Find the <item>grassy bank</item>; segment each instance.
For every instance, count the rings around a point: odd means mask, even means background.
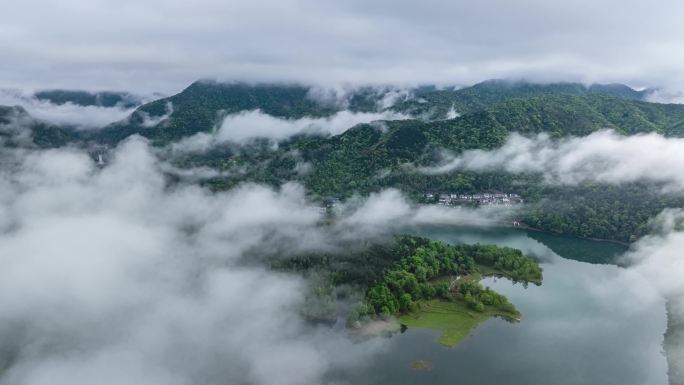
[[[471,309],[461,301],[451,301],[431,300],[420,302],[418,311],[403,315],[399,318],[400,322],[408,327],[425,328],[440,332],[439,343],[449,347],[453,347],[457,345],[475,329],[479,324],[492,317],[499,316],[511,319],[519,319],[519,314],[506,313],[494,308],[489,307],[483,312],[478,312]]]

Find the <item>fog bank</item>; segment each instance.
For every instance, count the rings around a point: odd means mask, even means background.
[[[684,139],[665,137],[655,133],[626,136],[620,135],[611,130],[602,130],[583,137],[570,137],[559,139],[553,139],[546,134],[528,137],[513,132],[502,147],[491,150],[468,150],[457,156],[447,154],[444,163],[435,167],[421,168],[419,171],[430,174],[437,174],[460,170],[467,170],[479,172],[500,171],[515,173],[541,173],[548,183],[570,185],[574,185],[585,182],[598,182],[612,184],[618,184],[643,181],[665,185],[667,190],[684,191]]]

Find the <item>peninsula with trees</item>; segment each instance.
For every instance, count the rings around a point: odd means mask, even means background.
[[[491,317],[500,317],[513,322],[521,320],[521,314],[507,298],[478,282],[485,277],[501,277],[526,285],[530,283],[541,285],[543,276],[542,270],[538,263],[517,249],[486,244],[462,245],[452,245],[416,236],[403,235],[393,237],[391,241],[371,245],[360,251],[342,255],[311,255],[275,260],[274,267],[318,277],[310,291],[311,306],[306,311],[314,311],[317,317],[324,313],[331,319],[337,318],[335,306],[329,305],[341,297],[337,288],[352,286],[364,293],[347,316],[347,325],[352,330],[358,330],[371,323],[384,322],[388,325],[399,323],[405,327],[413,327],[434,329],[441,333],[440,343],[449,346],[455,346],[479,324]],[[321,313],[322,303],[325,310]]]

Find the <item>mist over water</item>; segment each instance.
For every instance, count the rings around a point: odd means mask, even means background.
[[[684,376],[684,206],[684,178],[684,109],[650,102],[684,104],[684,0],[465,1],[347,0],[144,0],[23,0],[3,2],[0,16],[0,385],[456,385],[667,385],[669,372]],[[396,234],[416,234],[451,243],[491,243],[514,247],[537,259],[544,268],[544,285],[524,287],[500,278],[483,282],[508,297],[524,316],[518,324],[490,318],[454,349],[439,346],[435,332],[415,329],[362,342],[349,338],[341,315],[335,328],[309,321],[304,314],[319,272],[277,270],[279,258],[324,253],[327,259],[390,240]],[[484,209],[471,200],[456,208],[415,203],[426,192],[472,194],[486,187],[524,192],[524,204]],[[631,241],[630,247],[499,228],[514,216],[530,225],[576,234]],[[367,288],[346,286],[333,305],[346,311],[365,295]],[[415,371],[409,365],[416,360],[430,361],[433,370]],[[214,82],[240,85],[235,88],[206,86]],[[421,287],[421,297],[437,290]]]
[[[6,162],[0,174],[0,313],[0,385],[105,384],[221,384],[226,382],[257,384],[319,384],[330,371],[362,367],[369,357],[384,349],[387,341],[378,339],[355,345],[343,330],[310,325],[300,315],[308,283],[298,275],[273,272],[250,258],[264,254],[281,255],[336,250],[342,242],[363,245],[389,235],[405,223],[494,223],[496,212],[484,217],[474,210],[450,210],[412,205],[398,190],[390,189],[345,203],[335,224],[323,226],[319,207],[309,202],[302,186],[291,182],[275,188],[246,183],[219,194],[179,180],[171,184],[165,175],[166,167],[142,137],[131,137],[116,148],[107,164],[99,168],[87,153],[71,148],[46,150],[2,148],[0,154]]]
[[[558,255],[598,263],[613,263],[623,251],[600,244],[584,244],[593,250],[582,255],[566,255],[560,250],[584,251],[577,242],[551,236],[539,242],[515,232],[490,230],[506,216],[501,211],[414,205],[397,189],[387,189],[364,197],[356,196],[337,207],[337,221],[325,227],[319,206],[309,201],[304,187],[293,182],[274,187],[246,183],[218,194],[193,184],[206,170],[172,168],[144,139],[134,136],[119,144],[108,163],[100,167],[83,151],[73,148],[52,149],[2,148],[0,152],[5,165],[0,173],[0,339],[0,385],[105,384],[219,384],[229,380],[244,384],[407,383],[426,381],[443,384],[456,378],[477,383],[584,383],[596,380],[606,384],[665,384],[667,368],[662,352],[662,336],[665,330],[665,299],[682,299],[681,273],[682,210],[667,210],[654,220],[652,234],[638,241],[623,259],[630,268],[567,261]],[[294,275],[275,272],[249,259],[253,256],[339,250],[341,241],[362,245],[407,230],[448,242],[495,243],[518,248],[542,261],[546,275],[544,286],[524,288],[501,281],[486,282],[507,296],[524,314],[523,322],[514,325],[490,319],[459,347],[444,350],[430,332],[413,330],[388,340],[376,339],[356,345],[340,330],[305,323],[299,311],[306,296],[307,279]],[[529,138],[513,137],[505,147],[491,152],[468,152],[451,165],[481,170],[531,171],[545,173],[549,182],[569,184],[594,181],[618,184],[644,178],[650,168],[678,150],[681,141],[652,134],[625,138],[609,131],[553,143],[548,137]],[[282,137],[331,124],[332,120],[280,120],[253,111],[225,119],[252,127],[255,119],[264,123],[260,135]],[[662,183],[671,191],[681,190],[680,158],[674,156],[671,168],[652,175],[649,180]],[[628,169],[625,160],[638,149],[656,153],[642,168]],[[418,358],[434,361],[435,369],[428,373],[413,373],[407,365]],[[331,135],[349,122],[376,117],[371,115],[333,117],[344,122],[326,128]],[[478,225],[490,233],[434,225]],[[238,130],[232,140],[244,140],[250,136]],[[170,184],[167,173],[185,176]],[[517,161],[505,163],[512,154]]]
[[[514,230],[473,231],[451,225],[491,226],[499,222],[498,212],[413,206],[399,191],[390,189],[345,203],[334,226],[322,227],[319,209],[308,202],[301,185],[287,184],[275,189],[247,183],[227,192],[212,193],[191,184],[167,184],[162,163],[142,138],[130,138],[116,149],[110,163],[100,170],[85,153],[72,149],[46,150],[4,149],[3,156],[8,162],[1,175],[0,270],[0,335],[3,341],[1,385],[26,385],[112,383],[168,384],[223,383],[228,378],[251,384],[361,383],[372,378],[376,384],[429,379],[435,384],[458,378],[485,384],[512,378],[520,383],[543,379],[549,383],[575,383],[598,377],[606,384],[665,384],[667,369],[662,351],[665,313],[663,294],[679,286],[654,286],[648,270],[582,263],[561,258],[553,250],[583,250],[563,237],[547,241],[553,249]],[[296,276],[269,271],[254,264],[242,265],[243,257],[268,252],[294,253],[333,249],[339,240],[362,242],[405,231],[448,242],[491,243],[515,247],[541,260],[546,273],[542,287],[513,286],[503,280],[486,282],[509,297],[525,316],[519,325],[490,319],[461,345],[451,350],[440,347],[430,332],[411,330],[403,335],[354,344],[342,330],[306,324],[298,312],[304,297],[306,282]],[[628,254],[635,262],[652,254],[666,259],[672,252],[658,247],[677,239],[678,212],[663,215],[661,234],[643,240]],[[433,360],[436,368],[430,373],[411,373],[407,360]],[[613,261],[621,251],[601,244],[587,246],[606,250],[590,258],[598,262]]]
[[[566,259],[521,231],[503,230],[480,230],[447,226],[439,227],[431,226],[414,229],[418,234],[453,243],[491,243],[519,248],[541,260],[544,271],[544,282],[541,286],[513,284],[505,279],[485,279],[483,283],[508,297],[522,313],[522,322],[512,324],[500,319],[490,319],[480,326],[458,346],[450,348],[437,344],[438,334],[429,330],[411,329],[390,338],[388,349],[373,356],[369,368],[351,372],[336,372],[337,378],[357,384],[450,384],[456,379],[464,384],[585,384],[590,383],[634,385],[645,384],[664,385],[668,383],[666,359],[662,351],[663,335],[666,328],[665,300],[653,292],[649,283],[640,281],[628,270],[613,265],[593,264]],[[434,365],[431,371],[418,371],[410,368],[410,363],[423,359]],[[603,248],[600,242],[582,241]],[[556,242],[571,241],[560,237]]]

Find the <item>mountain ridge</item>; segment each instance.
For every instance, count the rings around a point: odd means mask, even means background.
[[[338,104],[318,99],[312,93],[313,88],[305,85],[282,83],[223,83],[212,81],[200,80],[193,83],[177,94],[142,105],[126,119],[104,128],[99,136],[99,140],[113,144],[134,133],[140,134],[162,144],[198,133],[212,131],[224,116],[242,111],[259,109],[264,113],[278,118],[295,119],[306,117],[326,117],[345,109],[355,112],[378,112],[386,109],[424,120],[446,119],[451,111],[461,114],[482,110],[509,99],[564,94],[584,96],[597,94],[612,96],[628,100],[642,100],[645,93],[621,84],[597,84],[586,86],[579,83],[564,83],[538,84],[519,81],[489,80],[466,88],[442,90],[431,87],[419,87],[408,90],[414,96],[386,108],[380,105],[389,90],[380,88],[361,87],[350,93],[344,103]],[[144,123],[150,118],[161,118],[167,115],[168,119],[156,130]]]

